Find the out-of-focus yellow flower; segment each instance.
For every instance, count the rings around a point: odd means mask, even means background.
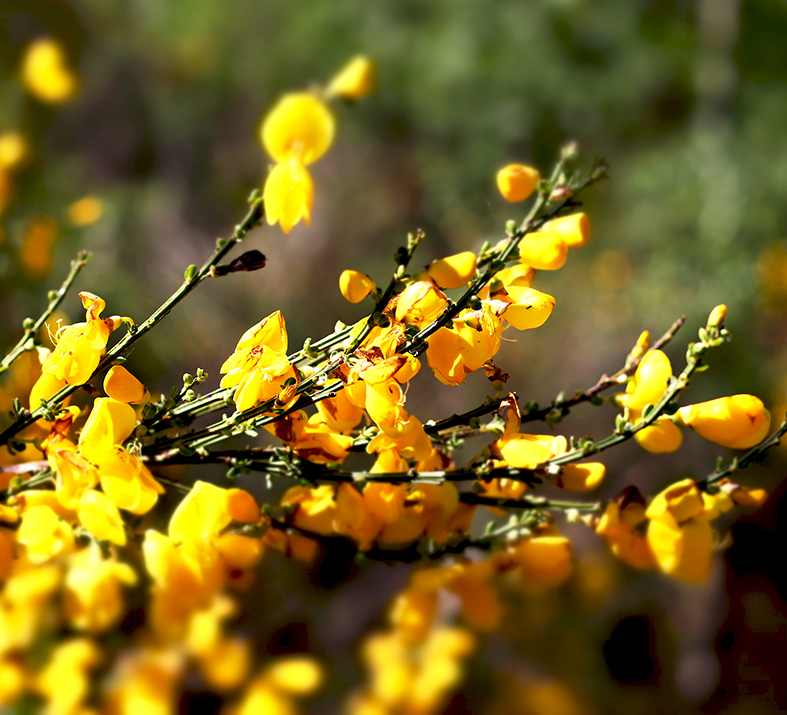
[[[280,690],[292,695],[305,696],[313,693],[320,688],[324,680],[322,667],[315,659],[307,655],[277,658],[266,670],[265,677]]]
[[[327,97],[338,97],[345,100],[354,101],[372,94],[376,88],[377,72],[374,63],[367,56],[359,55],[354,57],[331,79],[326,90]]]
[[[61,328],[56,335],[57,344],[55,349],[42,366],[42,371],[71,385],[82,385],[89,379],[97,366],[104,351],[110,334],[120,325],[120,318],[101,319],[100,315],[106,305],[104,300],[90,292],[81,292],[79,296],[86,311],[86,322],[78,323]]]
[[[314,94],[306,93],[291,93],[283,96],[264,119],[261,128],[261,140],[268,154],[278,163],[284,162],[295,156],[305,166],[319,159],[331,146],[335,133],[335,120],[325,103]]]
[[[555,531],[551,530],[543,535],[538,534],[517,543],[512,550],[514,562],[519,566],[522,581],[528,587],[553,587],[565,581],[573,571],[572,549],[570,540]]]
[[[16,701],[22,694],[26,688],[29,679],[29,675],[22,663],[13,658],[2,658],[0,661],[0,705],[10,705]]]
[[[536,169],[520,164],[510,164],[499,170],[496,176],[497,186],[502,196],[509,202],[517,202],[525,200],[534,192],[539,180],[539,174]]]
[[[475,275],[477,268],[477,259],[475,254],[469,250],[430,263],[426,269],[427,276],[439,286],[446,289],[460,288],[469,282]]]
[[[60,44],[49,38],[38,40],[30,44],[26,49],[22,62],[22,81],[26,88],[41,101],[55,104],[68,100],[75,94],[77,87],[77,78],[67,65],[64,52]]]
[[[291,365],[286,354],[288,341],[285,322],[280,311],[276,311],[245,332],[238,342],[234,352],[222,365],[220,371],[224,375],[220,384],[221,388],[235,387],[234,399],[237,411],[245,411],[259,403],[277,396],[288,379],[297,380],[297,373]]]
[[[333,533],[337,509],[336,505],[334,489],[330,484],[314,488],[302,487],[293,487],[287,490],[281,499],[281,503],[287,505],[297,505],[294,518],[294,524],[298,527],[317,533],[325,535]]]
[[[177,711],[177,692],[178,680],[184,668],[184,658],[180,650],[170,649],[155,650],[150,649],[126,649],[121,654],[110,676],[108,685],[107,710],[118,715],[137,715],[141,713],[148,715],[170,715]]]
[[[599,486],[605,477],[606,469],[605,465],[598,463],[587,463],[579,465],[566,465],[563,469],[563,473],[556,478],[556,482],[558,486],[569,491],[579,493],[583,493],[591,491]]]
[[[64,607],[65,613],[72,627],[78,630],[98,633],[105,631],[115,624],[123,613],[123,604],[122,586],[134,585],[137,581],[137,577],[130,565],[109,559],[103,559],[93,549],[87,548],[76,553],[70,558],[68,571],[65,578]]]
[[[607,507],[596,524],[596,532],[604,536],[614,554],[625,563],[637,569],[648,570],[656,567],[656,560],[644,533],[638,527],[645,522],[645,500],[636,487],[627,487]]]
[[[704,582],[710,572],[715,539],[708,519],[714,515],[708,508],[702,493],[692,479],[685,479],[667,488],[655,497],[646,511],[646,516],[651,520],[648,526],[647,539],[660,569],[669,575],[690,583]]]
[[[61,643],[56,646],[48,662],[35,678],[35,687],[38,693],[46,699],[47,703],[42,712],[48,715],[75,715],[89,691],[89,671],[95,669],[101,663],[101,652],[94,642],[85,638],[74,638]]]
[[[342,296],[351,303],[358,303],[365,299],[375,287],[374,281],[368,276],[357,271],[347,269],[343,271],[339,279],[339,285]]]
[[[52,507],[42,504],[31,507],[24,512],[21,524],[17,533],[17,542],[26,547],[26,554],[31,563],[40,564],[50,560],[57,556],[66,554],[74,549],[74,537],[73,530],[70,524],[59,517]]]
[[[688,427],[706,439],[720,445],[736,449],[747,449],[757,444],[765,438],[770,428],[771,417],[760,399],[752,395],[740,394],[682,407],[677,411],[681,424]]]
[[[312,178],[305,166],[297,158],[293,157],[281,163],[276,164],[270,172],[265,182],[263,194],[266,219],[270,226],[278,222],[286,235],[301,219],[309,226],[311,222],[311,214],[314,198],[314,190]]]
[[[18,258],[26,272],[31,276],[40,278],[46,276],[51,270],[54,247],[59,234],[59,229],[55,221],[46,215],[34,219],[27,228]]]
[[[124,546],[127,540],[122,519],[117,506],[106,494],[89,488],[83,492],[77,505],[77,512],[80,524],[99,540],[113,543],[119,546]]]
[[[24,158],[27,152],[27,147],[25,139],[20,133],[12,131],[7,131],[0,134],[0,169],[11,169],[19,164]]]
[[[103,384],[104,390],[109,397],[120,402],[136,404],[143,402],[149,397],[149,393],[143,384],[123,366],[119,365],[114,365],[106,374]]]
[[[83,227],[94,223],[101,219],[104,213],[104,206],[102,200],[95,196],[87,196],[76,201],[69,206],[67,212],[70,222],[77,227]]]
[[[322,100],[310,93],[294,93],[283,96],[262,122],[261,138],[266,151],[277,163],[267,177],[263,191],[266,219],[271,226],[279,221],[285,234],[302,219],[309,223],[313,197],[313,183],[306,166],[320,158],[330,148],[335,132],[335,120]]]

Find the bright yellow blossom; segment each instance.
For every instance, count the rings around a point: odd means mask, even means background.
[[[114,365],[106,374],[103,384],[104,390],[108,396],[120,402],[136,404],[143,402],[149,397],[149,393],[143,384],[123,366],[119,365]]]
[[[522,201],[529,197],[535,189],[539,180],[539,174],[536,169],[520,164],[510,164],[499,170],[496,176],[497,186],[502,196],[509,202],[517,202]]]
[[[586,245],[590,238],[591,234],[590,220],[585,213],[576,213],[554,219],[546,224],[540,229],[542,232],[551,234],[563,240],[569,248],[574,248]]]
[[[271,226],[278,222],[286,235],[301,219],[309,226],[311,222],[311,214],[314,198],[314,190],[312,178],[305,166],[297,158],[293,157],[281,163],[276,164],[271,170],[266,180],[263,193],[266,219]]]
[[[367,56],[359,55],[354,57],[331,79],[326,90],[327,97],[338,97],[342,99],[352,101],[360,99],[373,93],[376,87],[377,72],[374,64]]]
[[[344,270],[341,274],[339,280],[340,291],[343,297],[351,303],[359,303],[367,297],[376,286],[370,277],[357,271],[351,270]]]
[[[429,278],[440,287],[447,289],[460,288],[469,282],[475,275],[477,268],[477,259],[475,254],[469,250],[433,262],[427,266],[426,271]]]
[[[34,42],[27,47],[22,62],[22,79],[26,88],[40,100],[50,103],[59,103],[67,100],[75,94],[77,86],[76,77],[67,65],[62,47],[52,39],[41,39]]]
[[[86,311],[86,321],[61,328],[56,335],[56,348],[42,366],[42,372],[50,375],[71,385],[81,385],[88,381],[97,366],[106,346],[109,336],[120,324],[120,318],[101,319],[100,315],[106,305],[104,300],[90,292],[81,292],[79,296]]]
[[[220,371],[224,375],[219,386],[223,388],[235,388],[234,399],[238,412],[248,410],[260,402],[266,401],[277,396],[288,379],[297,380],[297,373],[290,363],[286,354],[288,342],[285,321],[280,311],[276,311],[245,332],[238,342],[234,352],[222,365]]]
[[[16,166],[24,159],[27,152],[27,147],[26,142],[23,136],[17,132],[11,131],[7,131],[0,134],[0,170],[4,170],[11,169]]]
[[[753,447],[764,439],[770,428],[771,417],[760,399],[752,395],[741,394],[721,398],[680,408],[678,412],[680,423],[696,432],[701,436],[717,444],[735,449],[747,449]]]

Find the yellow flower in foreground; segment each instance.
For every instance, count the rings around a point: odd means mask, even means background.
[[[375,287],[373,280],[368,276],[357,271],[351,270],[344,270],[340,276],[339,281],[339,285],[342,296],[351,303],[359,303],[367,297]]]
[[[586,245],[590,238],[591,234],[590,220],[585,213],[577,213],[551,220],[541,228],[542,232],[551,234],[556,236],[562,240],[571,248],[580,247]]]
[[[747,449],[754,446],[764,439],[770,428],[771,417],[760,399],[752,395],[740,394],[682,407],[677,412],[682,423],[706,439],[720,445],[736,449]]]
[[[374,64],[367,56],[359,55],[351,59],[331,80],[326,90],[326,94],[330,97],[337,97],[347,100],[356,100],[372,94],[376,87],[377,72]]]
[[[276,311],[245,332],[239,341],[234,352],[222,365],[220,371],[224,376],[220,383],[221,388],[235,387],[234,400],[238,411],[248,410],[260,402],[266,401],[278,395],[288,379],[297,380],[297,374],[288,359],[286,353],[288,342],[285,321],[280,311]]]
[[[446,289],[459,288],[468,283],[475,275],[477,268],[477,257],[472,251],[467,251],[432,262],[426,269],[428,277],[438,285]]]
[[[98,364],[105,349],[109,336],[120,324],[120,318],[101,319],[100,315],[106,305],[104,300],[90,292],[80,292],[79,296],[86,311],[86,322],[78,323],[61,328],[56,335],[56,348],[42,366],[42,372],[50,375],[71,385],[81,385],[88,381]]]
[[[499,170],[496,176],[497,186],[502,196],[509,202],[517,202],[525,200],[533,193],[539,180],[539,174],[536,169],[520,164],[510,164]]]
[[[75,76],[67,66],[62,47],[52,39],[40,39],[28,46],[22,61],[22,80],[26,88],[40,100],[51,103],[60,103],[70,98],[76,93],[77,81]]]
[[[74,535],[72,527],[65,521],[49,506],[43,504],[32,506],[24,512],[21,524],[17,533],[17,542],[25,546],[28,559],[35,564],[41,564],[57,556],[69,553],[74,547]]]
[[[148,397],[149,393],[143,384],[125,368],[120,365],[114,365],[106,374],[103,385],[104,389],[108,396],[120,402],[127,403],[140,403],[145,401]]]

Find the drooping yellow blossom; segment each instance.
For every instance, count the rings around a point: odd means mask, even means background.
[[[642,357],[633,377],[627,386],[627,392],[615,396],[619,406],[629,408],[631,423],[636,424],[641,420],[642,412],[647,405],[656,405],[669,385],[672,375],[671,363],[665,353],[659,350],[650,350]],[[666,416],[659,418],[655,423],[637,431],[634,436],[640,446],[652,453],[666,453],[675,451],[682,445],[682,434],[675,424]]]
[[[77,552],[70,557],[68,571],[65,578],[64,605],[65,614],[71,626],[78,630],[96,633],[105,631],[114,625],[124,613],[124,605],[122,587],[134,585],[137,581],[137,577],[130,565],[109,559],[104,559],[93,549],[87,548]]]
[[[563,267],[567,259],[569,248],[565,241],[557,235],[539,231],[526,234],[520,241],[518,248],[520,262],[537,270],[557,270]]]
[[[0,705],[5,706],[13,705],[26,689],[29,676],[24,665],[14,657],[0,659]]]
[[[6,170],[11,169],[19,164],[24,159],[27,152],[27,147],[26,142],[23,136],[17,132],[11,131],[7,131],[0,134],[0,170]]]
[[[477,257],[471,250],[431,262],[426,269],[427,276],[436,284],[445,289],[460,288],[469,282],[475,275],[477,268]]]
[[[375,287],[373,280],[368,276],[357,271],[347,269],[342,272],[339,279],[339,285],[342,296],[351,303],[359,303],[367,297]]]
[[[311,214],[314,198],[314,190],[312,178],[305,166],[295,156],[277,164],[271,169],[264,186],[263,197],[266,219],[271,226],[278,222],[285,234],[302,220],[309,226],[311,222]]]
[[[534,192],[539,180],[539,174],[537,170],[531,167],[519,164],[511,164],[502,168],[497,172],[496,179],[497,186],[502,196],[509,202],[517,202],[525,200]]]
[[[521,415],[515,395],[511,394],[501,402],[498,413],[505,423],[504,433],[494,444],[494,451],[507,465],[520,469],[533,469],[566,450],[567,442],[564,436],[544,435],[535,435],[520,433],[521,421]]]
[[[650,519],[647,532],[647,539],[661,571],[686,582],[697,583],[704,581],[710,573],[715,540],[712,528],[708,520],[713,516],[712,509],[708,509],[702,493],[692,479],[685,479],[667,488],[655,497],[646,511],[646,517]]]
[[[68,218],[72,225],[79,227],[84,227],[92,224],[100,220],[104,213],[104,206],[102,201],[96,196],[86,196],[71,204],[68,208],[67,212]]]
[[[513,559],[519,567],[522,580],[527,587],[553,587],[565,581],[573,571],[572,549],[570,540],[559,534],[556,529],[551,529],[542,534],[540,533],[516,543],[512,550]]]
[[[270,225],[280,222],[285,233],[302,219],[309,223],[313,197],[313,184],[306,166],[320,158],[331,145],[335,132],[335,120],[324,102],[315,95],[308,93],[294,93],[283,96],[265,118],[261,127],[261,138],[266,151],[277,163],[268,175],[263,191],[266,219]]]
[[[771,417],[760,399],[752,395],[740,394],[682,407],[678,411],[680,423],[696,432],[701,436],[717,444],[735,449],[747,449],[753,447],[764,439],[770,428]]]
[[[339,433],[330,426],[329,421],[324,421],[320,412],[307,419],[302,410],[288,415],[270,425],[266,425],[266,429],[274,434],[301,457],[310,461],[317,463],[341,462],[346,458],[353,441],[351,436]]]
[[[120,365],[114,365],[106,374],[103,384],[104,390],[109,397],[120,402],[135,404],[142,403],[148,398],[149,394],[144,385],[124,367]]]
[[[40,39],[30,44],[26,49],[22,62],[22,80],[26,88],[40,100],[50,103],[58,103],[68,100],[75,94],[77,87],[77,78],[67,66],[63,49],[57,42],[51,39]]]
[[[56,348],[42,366],[42,371],[70,385],[81,385],[88,381],[97,366],[106,346],[109,336],[120,324],[120,319],[115,317],[103,319],[99,316],[106,306],[105,300],[89,292],[81,292],[79,296],[86,311],[86,322],[78,323],[61,328],[56,335]]]
[[[148,715],[170,715],[177,711],[178,681],[185,666],[183,653],[178,649],[129,648],[122,653],[111,672],[108,684],[107,711],[119,715],[137,715],[141,713]]]
[[[374,63],[367,56],[359,55],[354,57],[331,79],[325,93],[329,97],[338,97],[345,100],[354,101],[370,95],[375,91],[377,79],[377,72]]]
[[[106,494],[93,489],[88,489],[83,492],[77,504],[77,513],[80,524],[90,532],[97,539],[101,541],[108,541],[119,546],[124,546],[127,540],[123,523],[118,507]]]
[[[309,656],[303,655],[277,659],[249,684],[236,711],[237,715],[255,715],[262,713],[273,715],[295,715],[296,711],[292,698],[308,696],[319,688],[323,680],[322,670],[317,662]]]
[[[529,287],[523,286],[510,285],[490,293],[490,304],[497,314],[516,329],[521,330],[534,329],[544,324],[551,314],[555,305],[554,297]]]
[[[264,401],[275,398],[282,390],[287,379],[298,380],[297,373],[290,363],[286,354],[288,341],[285,322],[280,311],[276,311],[245,332],[239,341],[233,353],[222,365],[220,371],[224,376],[219,384],[223,388],[235,388],[234,399],[237,411],[245,411]]]

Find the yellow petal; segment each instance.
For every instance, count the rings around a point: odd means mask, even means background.
[[[536,169],[520,164],[510,164],[499,170],[496,176],[497,186],[502,196],[509,202],[517,202],[525,200],[533,193],[539,180],[539,174]]]

